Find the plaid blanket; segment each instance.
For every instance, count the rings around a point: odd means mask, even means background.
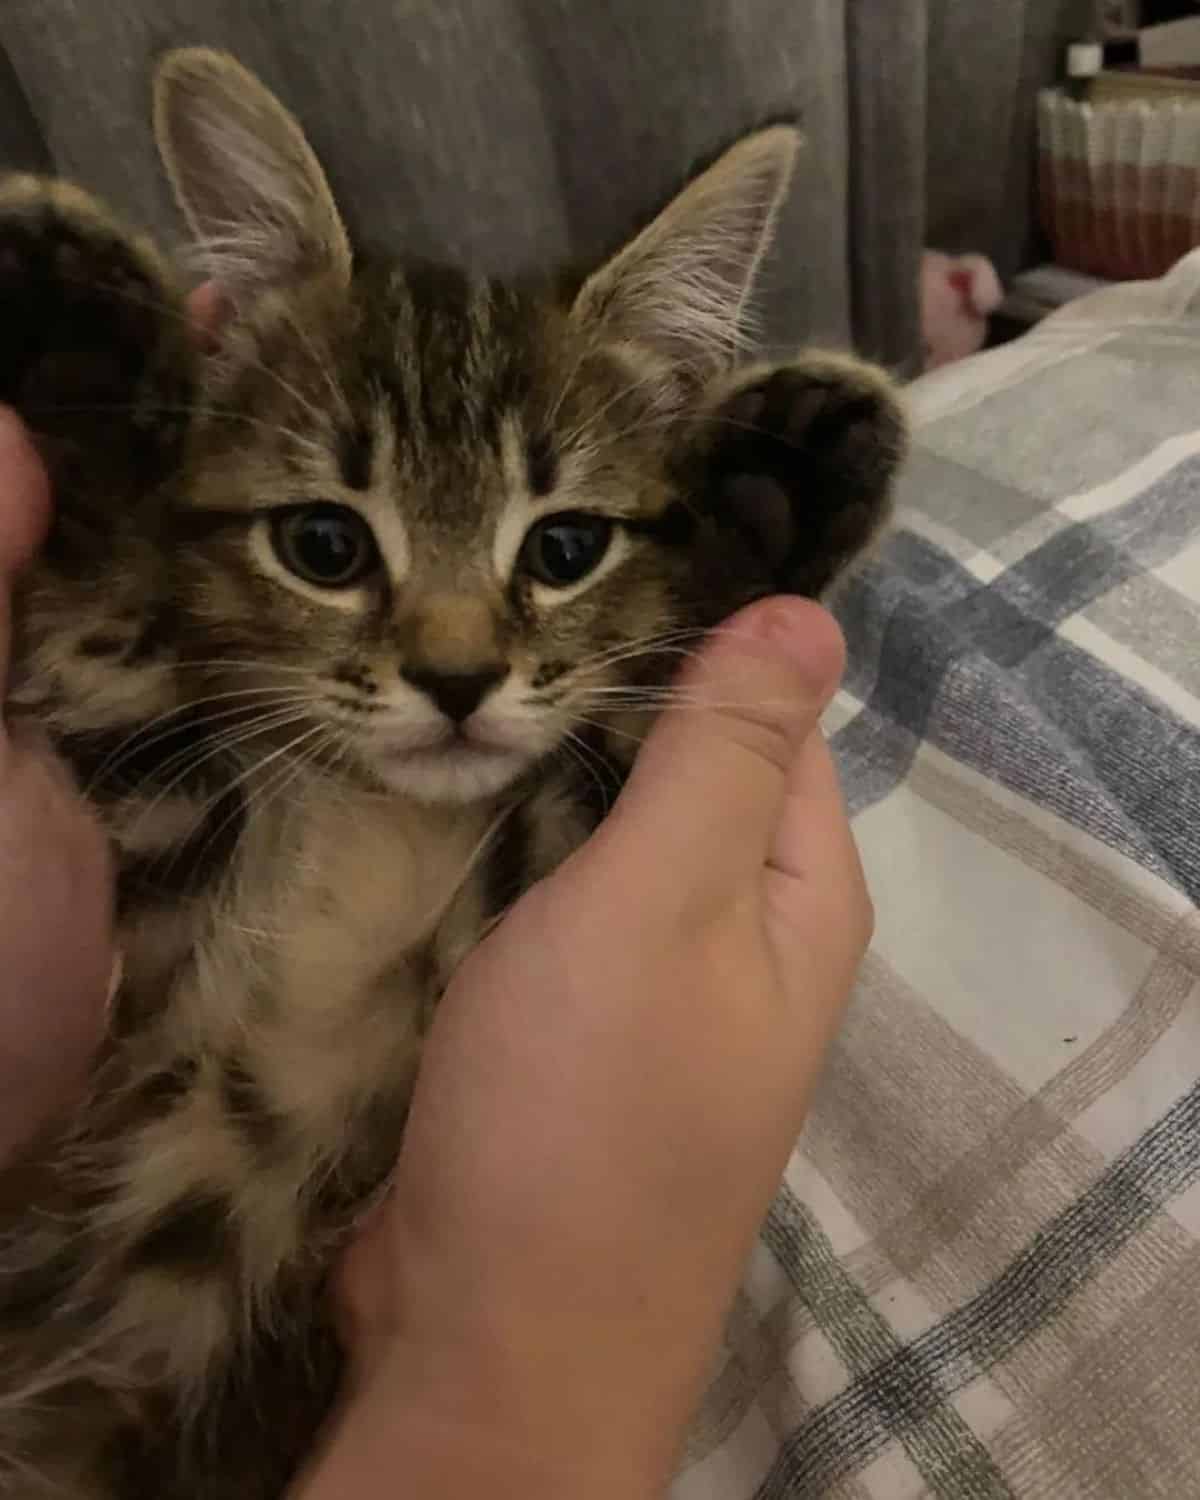
[[[878,936],[842,1038],[735,1307],[721,1361],[672,1493],[675,1500],[904,1500],[918,1496],[1122,1500],[1200,1496],[1200,500],[1200,251],[1160,282],[1104,292],[1057,315],[1020,342],[940,372],[911,388],[920,432],[897,534],[839,600],[853,667],[829,721],[878,907]]]

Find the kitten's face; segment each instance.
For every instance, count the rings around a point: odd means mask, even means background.
[[[148,321],[109,306],[97,326],[111,330],[138,422],[107,465],[103,416],[66,426],[68,471],[46,573],[23,610],[30,642],[26,696],[112,781],[153,761],[153,774],[212,780],[204,765],[221,748],[270,773],[279,789],[305,760],[423,800],[460,802],[492,796],[559,749],[593,767],[599,727],[609,759],[641,733],[689,637],[774,587],[819,594],[878,524],[902,440],[902,422],[880,378],[838,359],[732,374],[747,301],[798,146],[794,131],[768,128],[735,145],[602,266],[576,285],[520,291],[450,271],[369,269],[356,260],[324,175],[294,119],[232,59],[188,48],[166,60],[156,81],[156,136],[181,206],[204,247],[217,305],[228,311],[202,361],[151,326],[154,361],[139,365]],[[34,360],[29,391],[88,383],[89,363]],[[151,289],[164,272],[131,247],[132,270]],[[68,351],[91,327],[60,316]],[[96,274],[114,275],[102,236]],[[161,448],[168,482],[144,461]],[[156,375],[175,405],[154,406]],[[80,288],[67,277],[65,304],[74,309]]]
[[[521,293],[444,272],[373,271],[361,275],[349,291],[314,285],[303,298],[272,302],[230,354],[230,370],[212,396],[238,414],[202,427],[194,482],[186,499],[193,538],[181,552],[186,651],[197,661],[231,662],[194,674],[205,695],[257,689],[280,723],[268,737],[422,799],[463,801],[493,794],[546,754],[577,743],[596,722],[618,723],[650,650],[696,612],[695,529],[669,482],[665,458],[673,426],[662,401],[670,376],[628,352],[588,342],[549,294]]]

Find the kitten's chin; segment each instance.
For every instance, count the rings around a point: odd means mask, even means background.
[[[531,758],[526,752],[462,743],[456,743],[379,757],[373,760],[373,768],[382,782],[392,791],[426,802],[465,804],[495,795],[528,768]]]

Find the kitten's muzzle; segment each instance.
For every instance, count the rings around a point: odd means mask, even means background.
[[[438,709],[455,724],[460,724],[472,715],[487,695],[507,677],[509,670],[508,665],[496,665],[468,672],[449,672],[410,668],[401,669],[401,676],[410,684],[426,694]]]

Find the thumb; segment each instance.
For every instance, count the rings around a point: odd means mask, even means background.
[[[8,408],[0,407],[0,708],[4,700],[10,646],[11,612],[10,590],[13,576],[27,563],[45,528],[49,509],[48,483],[43,467],[19,419]]]
[[[784,804],[789,771],[837,686],[844,663],[844,643],[838,626],[826,610],[809,600],[776,597],[750,606],[717,631],[677,681],[678,699],[651,730],[620,800],[592,843],[598,857],[614,859],[615,890],[628,883],[628,869],[640,869],[639,897],[678,904],[685,886],[689,900],[722,901],[741,890],[767,863]]]

